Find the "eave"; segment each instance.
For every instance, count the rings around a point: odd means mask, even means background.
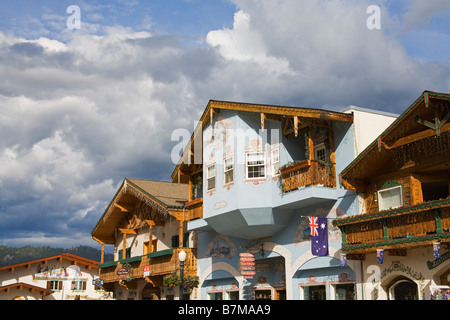
[[[393,150],[402,146],[441,134],[450,131],[450,124],[449,120],[450,112],[447,107],[440,119],[435,116],[436,123],[431,124],[423,118],[434,117],[436,108],[430,108],[434,103],[450,101],[450,94],[428,91],[424,91],[403,113],[362,152],[339,174],[340,184],[349,189],[354,189],[364,191],[364,180],[378,173],[379,173],[379,166],[389,161]],[[434,126],[433,129],[429,126]]]

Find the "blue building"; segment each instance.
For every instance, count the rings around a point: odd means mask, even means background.
[[[381,132],[395,120],[395,115],[354,107],[342,112],[304,108],[230,102],[210,100],[172,175],[172,181],[189,184],[189,201],[186,205],[188,211],[195,211],[200,218],[188,222],[187,229],[197,236],[197,268],[200,284],[195,295],[197,299],[249,300],[258,299],[321,300],[328,299],[356,299],[357,286],[361,283],[361,261],[349,260],[345,267],[340,264],[341,232],[330,222],[338,216],[357,214],[359,206],[355,191],[346,189],[339,184],[338,174]],[[311,231],[309,217],[323,218],[317,231],[327,231],[328,253],[317,257],[311,250]]]

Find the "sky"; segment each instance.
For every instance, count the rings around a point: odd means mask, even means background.
[[[42,245],[69,247],[80,245],[98,246],[90,234],[125,177],[169,181],[175,165],[171,160],[171,151],[178,142],[171,141],[172,131],[181,128],[191,131],[210,99],[317,108],[339,111],[351,105],[400,114],[425,90],[450,92],[450,0],[394,0],[319,0],[155,0],[149,1],[1,0],[0,9],[0,244],[13,246]],[[374,5],[380,9],[378,14],[367,9]]]

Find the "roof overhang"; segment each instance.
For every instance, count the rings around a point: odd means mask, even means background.
[[[341,184],[350,189],[364,189],[364,185],[363,180],[371,177],[380,172],[380,168],[391,160],[394,150],[407,144],[441,134],[450,131],[450,94],[424,91],[387,129],[349,164],[340,174],[340,178]]]
[[[17,288],[21,291],[25,290],[26,289],[30,291],[31,293],[36,292],[40,293],[42,296],[46,296],[52,294],[54,291],[48,289],[25,283],[21,282],[3,286],[0,287],[0,292],[5,290],[8,294],[11,289]]]
[[[117,229],[121,228],[122,224],[126,217],[127,213],[135,211],[137,203],[142,203],[146,206],[152,208],[153,221],[163,221],[175,212],[183,210],[184,204],[188,199],[186,191],[186,199],[178,205],[169,205],[150,193],[140,184],[138,179],[131,179],[125,178],[122,184],[116,193],[91,233],[93,239],[102,244],[115,244],[116,239],[115,234]],[[151,181],[140,180],[141,184]],[[167,182],[155,182],[156,183],[169,183]]]

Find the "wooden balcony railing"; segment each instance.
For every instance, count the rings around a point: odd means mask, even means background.
[[[281,169],[280,170],[282,177],[283,191],[287,192],[298,189],[298,188],[313,185],[321,185],[336,188],[336,180],[334,172],[334,164],[327,165],[314,160],[306,160],[288,167]]]
[[[427,202],[416,205],[404,207],[372,213],[368,213],[356,216],[347,217],[333,221],[333,224],[341,229],[342,233],[342,250],[349,251],[357,253],[372,252],[377,248],[396,249],[425,245],[429,244],[434,241],[450,242],[450,199],[446,199]]]
[[[114,282],[122,280],[130,280],[144,277],[144,269],[148,269],[149,277],[165,275],[180,271],[180,263],[178,255],[181,250],[185,251],[187,255],[184,267],[184,274],[194,276],[197,272],[197,266],[196,249],[190,248],[174,248],[155,252],[140,256],[119,260],[121,261],[109,262],[99,265],[100,273],[99,277],[106,283]]]
[[[199,198],[188,202],[185,204],[187,208],[187,219],[185,220],[192,220],[198,218],[203,218],[203,198]]]

